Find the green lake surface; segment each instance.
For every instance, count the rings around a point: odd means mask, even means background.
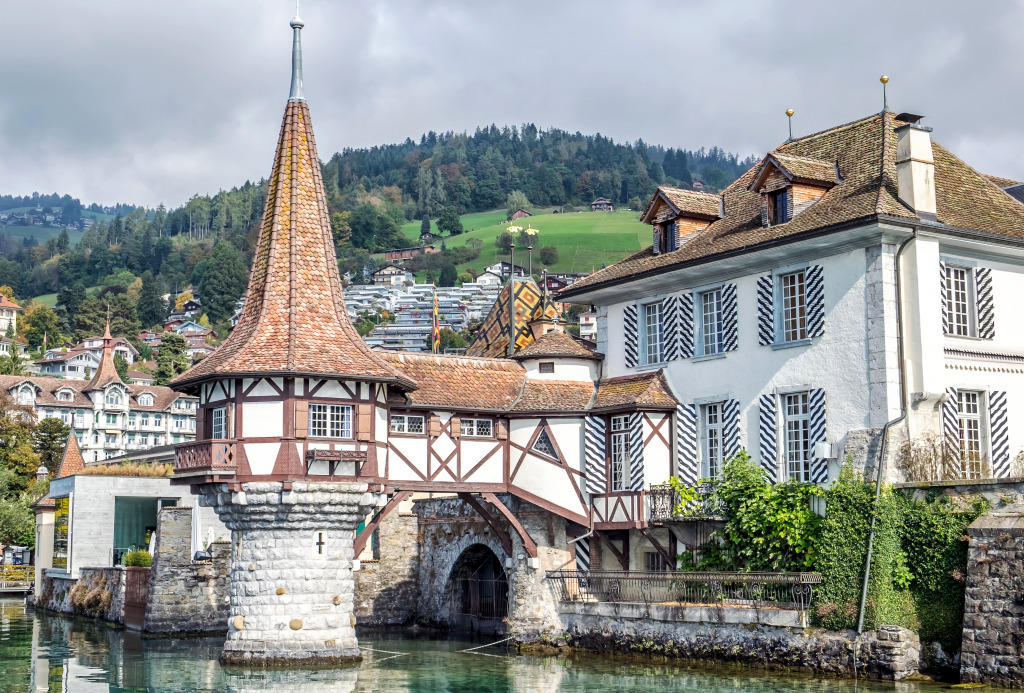
[[[933,684],[869,683],[801,676],[781,676],[748,668],[710,668],[663,661],[582,654],[562,657],[521,656],[505,649],[504,643],[465,652],[488,641],[366,634],[360,640],[365,659],[359,664],[319,670],[242,670],[222,668],[217,661],[223,638],[185,639],[143,639],[130,632],[84,620],[75,620],[25,609],[20,600],[0,600],[0,692],[176,691],[377,691],[417,693],[475,693],[636,692],[699,691],[709,693],[771,691],[787,693],[926,692],[946,687]]]

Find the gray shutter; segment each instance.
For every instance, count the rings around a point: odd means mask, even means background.
[[[956,388],[947,388],[946,392],[949,396],[942,406],[942,428],[944,443],[945,462],[949,471],[961,468],[960,439],[958,403],[958,393]]]
[[[808,337],[821,337],[824,332],[824,301],[823,270],[820,265],[815,265],[808,268],[805,274],[805,285],[807,308],[807,331]]]
[[[1007,404],[1007,393],[1003,391],[991,391],[988,396],[989,404],[989,422],[991,446],[992,471],[994,478],[1004,478],[1010,476],[1010,457]]]
[[[697,414],[695,405],[676,405],[676,431],[677,465],[676,475],[684,485],[693,486],[697,484],[700,478],[697,451]]]
[[[676,222],[672,222],[666,226],[666,232],[668,251],[674,251],[678,249],[678,231]]]
[[[635,367],[638,363],[639,354],[638,333],[638,312],[636,304],[628,304],[624,310],[624,329],[625,361],[627,367]]]
[[[758,325],[758,337],[760,345],[770,345],[774,343],[774,311],[773,288],[773,278],[771,274],[758,278],[757,285]]]
[[[765,394],[760,397],[759,408],[759,434],[761,466],[767,471],[768,480],[774,484],[777,480],[778,467],[777,458],[777,408],[775,394]]]
[[[978,267],[975,272],[978,324],[978,336],[983,339],[994,339],[995,335],[994,314],[994,305],[991,274],[991,269],[986,267]]]
[[[629,430],[630,492],[639,492],[643,490],[645,480],[644,476],[643,435],[643,414],[639,412],[630,413]]]
[[[950,334],[949,325],[947,287],[947,279],[946,264],[940,261],[940,293],[942,316],[942,328],[943,334]]]
[[[736,350],[738,346],[738,322],[737,289],[736,284],[727,284],[722,289],[722,317],[723,351],[727,352]]]
[[[824,389],[812,389],[809,394],[809,443],[812,447],[809,454],[813,455],[813,446],[816,442],[826,442],[826,401]],[[817,484],[826,483],[828,479],[828,458],[811,457],[810,464],[810,481]]]
[[[606,468],[606,424],[603,416],[586,416],[585,423],[585,464],[586,486],[587,491],[592,494],[606,493],[607,489]]]
[[[677,329],[676,342],[678,346],[678,354],[680,358],[690,358],[694,355],[693,312],[693,295],[689,291],[678,296]]]
[[[663,358],[667,363],[679,357],[679,346],[680,336],[678,320],[680,297],[675,295],[669,295],[662,301]]]
[[[738,453],[740,448],[739,441],[739,401],[734,399],[724,401],[722,410],[723,424],[723,460],[727,460]]]
[[[590,571],[590,542],[588,537],[576,540],[575,546],[576,570],[586,572]]]
[[[660,228],[657,224],[652,227],[652,250],[654,255],[659,255],[661,251],[660,242]]]

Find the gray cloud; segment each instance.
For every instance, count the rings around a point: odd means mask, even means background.
[[[517,124],[523,122],[687,148],[717,145],[742,154],[762,154],[786,137],[785,108],[795,108],[795,132],[811,132],[881,110],[880,73],[890,73],[890,106],[926,115],[937,139],[983,172],[1024,180],[1023,43],[1024,3],[790,2],[587,2],[568,0],[493,2],[402,0],[363,2],[307,0],[303,4],[306,89],[323,158],[340,149],[400,141],[428,130],[463,130],[490,123]],[[179,205],[194,193],[211,193],[267,174],[288,88],[291,4],[285,0],[176,0],[172,2],[37,0],[31,3],[4,2],[0,12],[6,30],[0,51],[0,191],[21,194],[34,190],[67,192],[89,201]]]

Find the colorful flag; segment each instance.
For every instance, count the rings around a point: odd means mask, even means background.
[[[47,347],[47,333],[48,332],[44,331],[43,349],[45,353],[45,351]]]
[[[440,329],[438,305],[436,291],[434,293],[433,331],[433,353],[439,353],[440,347]]]

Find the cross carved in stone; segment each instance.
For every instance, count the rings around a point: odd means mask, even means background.
[[[318,535],[318,539],[316,545],[318,549],[318,554],[322,554],[322,550],[325,543],[323,540],[323,533],[319,531]]]

